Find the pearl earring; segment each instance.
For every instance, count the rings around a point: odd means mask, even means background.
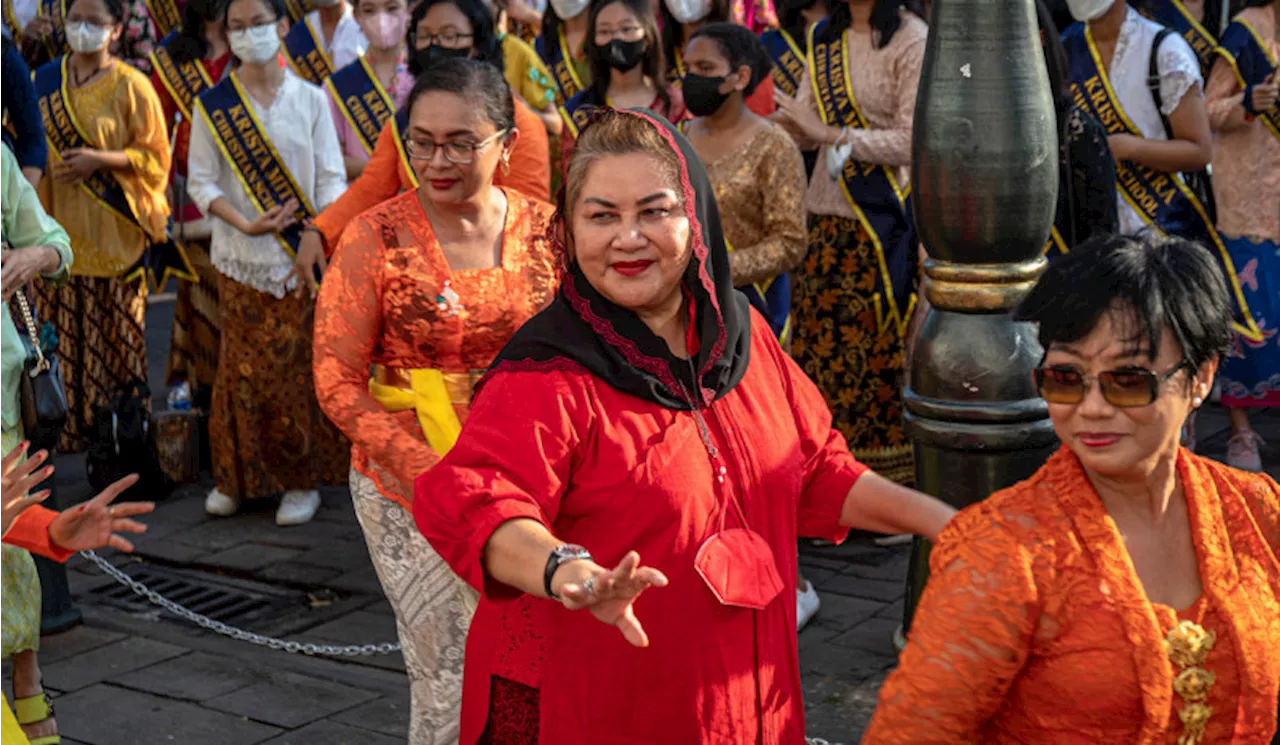
[[[1193,408],[1197,408],[1201,407],[1203,403],[1203,399],[1199,396],[1195,396],[1192,400]]]

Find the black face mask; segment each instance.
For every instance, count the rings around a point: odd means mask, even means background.
[[[627,72],[633,69],[642,61],[646,48],[646,39],[641,39],[634,41],[625,41],[614,38],[608,45],[598,48],[598,52],[609,66],[621,72]]]
[[[473,51],[473,47],[455,48],[447,48],[434,44],[422,49],[415,50],[409,66],[411,74],[415,76],[419,75],[426,69],[436,63],[447,59],[462,58],[468,57]]]
[[[726,80],[726,76],[709,77],[687,72],[683,80],[682,87],[684,100],[687,110],[696,117],[704,117],[715,113],[725,102],[730,94],[722,93],[718,90]]]

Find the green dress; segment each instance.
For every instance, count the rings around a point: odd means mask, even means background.
[[[65,281],[72,258],[69,240],[61,226],[44,212],[34,190],[25,179],[12,152],[6,145],[3,149],[1,202],[3,206],[2,234],[6,244],[19,248],[44,245],[54,246],[62,256],[62,265],[55,275],[44,277],[45,281]],[[38,649],[41,608],[41,595],[38,577],[31,555],[25,550],[4,544],[0,552],[0,577],[4,601],[0,609],[0,655],[6,658],[15,653]],[[0,328],[0,452],[7,453],[22,441],[19,393],[25,353],[18,330],[5,303]]]

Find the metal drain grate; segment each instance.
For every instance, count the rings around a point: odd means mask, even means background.
[[[278,617],[301,606],[306,598],[299,593],[284,593],[250,587],[231,579],[194,572],[182,572],[136,563],[119,567],[124,573],[162,595],[195,612],[234,626],[250,627]],[[87,591],[96,601],[134,613],[157,613],[166,620],[188,624],[183,620],[156,607],[124,585],[112,583]]]

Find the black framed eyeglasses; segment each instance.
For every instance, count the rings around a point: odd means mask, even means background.
[[[1041,367],[1032,371],[1039,394],[1049,403],[1070,405],[1082,402],[1091,383],[1097,381],[1104,399],[1113,406],[1127,408],[1147,406],[1155,401],[1162,385],[1183,369],[1191,369],[1191,365],[1184,361],[1165,373],[1139,368],[1128,368],[1101,372],[1095,376],[1086,376],[1077,368],[1066,366]]]
[[[421,141],[408,138],[404,139],[404,146],[409,157],[414,160],[429,161],[433,159],[437,149],[443,149],[445,158],[448,162],[458,165],[465,165],[470,164],[474,161],[476,152],[508,134],[509,130],[501,130],[477,143],[448,142],[440,144],[429,141]]]

